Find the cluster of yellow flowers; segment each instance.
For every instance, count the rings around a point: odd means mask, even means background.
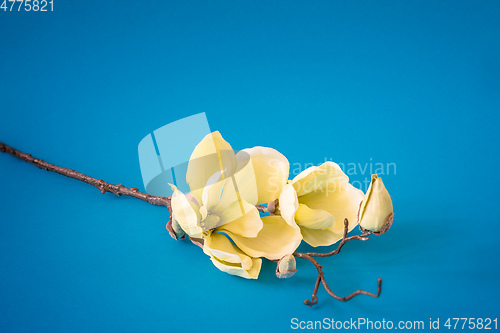
[[[185,233],[190,237],[203,239],[203,250],[210,258],[214,265],[222,271],[245,278],[256,279],[260,273],[262,257],[272,260],[282,260],[279,266],[287,266],[282,277],[293,275],[295,265],[292,254],[303,240],[311,246],[328,246],[342,239],[344,228],[344,218],[348,219],[350,232],[358,223],[362,229],[381,233],[393,213],[392,201],[381,179],[374,174],[367,194],[349,184],[349,178],[336,163],[326,162],[318,167],[310,167],[289,181],[289,163],[285,156],[272,148],[260,147],[245,149],[235,153],[229,143],[224,140],[219,132],[213,132],[205,137],[196,147],[190,158],[186,176],[191,192],[185,195],[172,184],[172,228],[180,236]],[[268,204],[271,216],[261,216],[255,205]]]

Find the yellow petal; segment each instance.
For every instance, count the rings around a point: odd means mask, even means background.
[[[202,211],[202,218],[201,225],[204,230],[210,230],[232,222],[241,218],[248,213],[253,213],[248,216],[257,216],[258,223],[256,220],[252,229],[259,228],[255,232],[255,236],[262,226],[257,209],[252,205],[241,199],[235,187],[235,180],[233,176],[231,177],[221,180],[214,179],[215,183],[211,185],[207,185],[204,189],[202,197],[203,206],[199,209]]]
[[[299,202],[305,204],[312,209],[321,209],[326,211],[333,215],[335,222],[333,228],[330,229],[336,233],[342,234],[344,227],[344,220],[346,217],[349,221],[349,231],[353,229],[357,224],[357,216],[360,204],[363,198],[363,192],[347,182],[341,181],[328,183],[327,188],[322,188],[299,197]]]
[[[287,181],[289,170],[289,163],[285,156],[274,149],[265,147],[255,147],[240,151],[237,155],[238,163],[238,169],[235,175],[239,191],[243,199],[252,204],[263,204],[276,200]]]
[[[262,259],[258,258],[251,258],[245,254],[239,249],[224,235],[214,232],[205,237],[203,251],[210,256],[211,260],[216,267],[221,270],[230,274],[250,279],[257,279],[260,271]]]
[[[248,270],[245,270],[237,266],[229,265],[225,262],[221,261],[216,258],[211,258],[212,263],[220,270],[229,274],[238,276],[249,279],[257,279],[259,275],[262,263],[262,259],[258,258],[252,258],[252,268]]]
[[[177,221],[183,230],[190,236],[196,238],[201,238],[202,230],[199,225],[201,217],[196,206],[193,202],[188,200],[185,195],[176,188],[176,186],[169,184],[173,191],[172,199],[171,201],[173,218]]]
[[[202,204],[207,207],[210,207],[218,203],[227,184],[227,178],[222,178],[223,172],[219,171],[212,175],[209,179],[203,189],[202,196]]]
[[[326,211],[321,209],[311,209],[306,205],[301,203],[295,215],[295,220],[297,224],[301,227],[305,227],[311,229],[321,229],[332,228],[334,225],[334,219],[333,215]]]
[[[202,199],[202,204],[208,211],[213,212],[216,210],[219,211],[223,211],[230,205],[234,202],[239,200],[238,196],[233,183],[232,178],[226,178],[224,179],[218,179],[215,183],[206,185],[203,190]]]
[[[296,229],[299,227],[296,224],[295,218],[295,214],[298,208],[299,208],[299,204],[297,194],[294,188],[291,184],[286,184],[283,189],[279,197],[279,209],[280,213],[283,218],[288,224]]]
[[[203,190],[211,176],[218,172],[224,172],[226,176],[233,174],[236,169],[236,156],[230,144],[223,139],[220,133],[217,131],[206,136],[196,147],[191,155],[186,174],[186,180],[190,187],[192,195],[200,202]]]
[[[349,178],[335,162],[328,161],[317,167],[313,166],[305,170],[295,177],[292,182],[298,196],[305,195],[316,190],[326,187],[328,183],[335,182],[348,182]]]
[[[311,209],[306,205],[299,202],[294,187],[288,183],[284,188],[279,199],[279,210],[283,219],[290,225],[295,228],[299,227],[304,240],[312,246],[323,246],[330,245],[339,240],[338,234],[333,231],[335,226],[333,215],[326,211],[321,209]]]
[[[291,226],[280,216],[266,216],[261,218],[263,222],[263,227],[258,234],[257,237],[251,238],[243,237],[231,232],[227,231],[226,232],[230,238],[234,241],[237,246],[247,254],[253,257],[264,257],[271,260],[279,259],[286,255],[294,252],[301,242],[302,237],[300,231]]]
[[[311,229],[301,226],[300,228],[304,241],[310,245],[314,247],[321,246],[328,246],[338,241],[343,238],[343,233],[337,233],[329,229]]]
[[[247,212],[243,215],[236,219],[223,215],[222,225],[217,228],[217,231],[226,232],[236,235],[244,237],[256,237],[260,231],[263,227],[263,223],[259,213],[256,207],[245,202],[244,203],[245,207],[246,205]]]
[[[365,229],[377,232],[379,231],[393,212],[393,207],[391,198],[383,183],[382,179],[376,175],[372,175],[372,179],[368,190],[363,200],[360,210],[360,225]]]
[[[239,264],[243,269],[247,269],[251,268],[252,264],[251,258],[245,254],[231,243],[231,242],[225,235],[213,232],[204,237],[204,242],[203,251],[208,255],[215,257],[220,260],[233,264]]]

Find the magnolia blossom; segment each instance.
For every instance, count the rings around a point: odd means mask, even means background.
[[[349,219],[349,232],[357,225],[357,215],[360,204],[363,198],[363,192],[349,184],[349,179],[337,164],[332,162],[326,162],[320,166],[306,169],[285,185],[279,199],[279,212],[286,221],[300,229],[302,235],[305,242],[314,247],[331,245],[341,239],[343,235],[345,218]]]
[[[359,211],[359,223],[362,228],[366,230],[372,231],[375,233],[382,233],[386,232],[392,223],[393,207],[391,198],[383,183],[382,179],[376,175],[372,175],[372,177],[370,185]]]
[[[172,206],[172,217],[191,238],[203,238],[203,251],[209,256],[216,267],[227,273],[253,279],[257,278],[260,271],[262,257],[275,261],[294,251],[301,242],[302,236],[296,225],[278,216],[269,216],[261,217],[255,205],[276,200],[287,181],[289,165],[287,159],[277,151],[271,148],[259,147],[244,150],[235,154],[230,145],[222,137],[218,131],[208,135],[198,144],[190,158],[186,178],[191,190],[186,196],[173,185]]]
[[[342,239],[345,219],[349,220],[348,231],[352,230],[358,222],[358,209],[361,227],[381,234],[385,221],[392,215],[392,202],[380,178],[375,175],[364,201],[362,191],[349,184],[349,178],[336,163],[326,162],[318,167],[309,167],[289,182],[289,162],[282,154],[272,148],[256,147],[242,150],[235,154],[230,144],[223,139],[218,131],[206,136],[197,146],[191,156],[186,176],[191,192],[185,195],[172,184],[172,226],[175,233],[181,235],[183,231],[192,238],[203,239],[203,249],[217,268],[225,272],[247,278],[257,278],[261,267],[261,257],[273,260],[281,259],[277,272],[278,277],[288,277],[295,273],[295,260],[293,254],[303,238],[311,246],[328,246]],[[272,216],[261,216],[255,205],[279,202]]]

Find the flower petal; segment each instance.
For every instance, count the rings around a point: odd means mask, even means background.
[[[204,238],[205,240],[203,250],[206,254],[210,256],[212,263],[219,269],[230,274],[235,275],[249,279],[256,279],[259,274],[262,260],[259,258],[252,258],[248,256],[235,246],[225,235],[214,232]]]
[[[349,178],[342,170],[339,165],[331,161],[327,161],[318,167],[313,166],[305,170],[295,177],[292,182],[298,196],[305,195],[318,189],[325,188],[329,182],[348,182]]]
[[[337,233],[343,233],[344,225],[344,220],[346,217],[349,221],[349,231],[353,229],[357,224],[357,216],[360,204],[363,198],[363,192],[347,182],[341,181],[328,183],[327,187],[309,193],[299,197],[299,202],[306,204],[310,209],[321,209],[326,211],[333,215],[335,222],[334,226],[331,230]]]
[[[234,175],[230,177],[222,180],[215,179],[216,183],[205,186],[202,197],[203,205],[200,209],[202,212],[202,220],[201,224],[204,230],[210,230],[232,222],[241,218],[248,213],[251,213],[258,218],[253,223],[251,234],[247,237],[254,237],[262,227],[258,212],[254,205],[248,203],[240,198],[239,193],[236,191]]]
[[[236,156],[230,144],[223,139],[220,133],[217,131],[206,136],[196,147],[191,155],[186,174],[186,180],[190,187],[192,195],[200,202],[203,190],[211,176],[218,172],[224,172],[226,176],[233,174],[236,169]]]
[[[263,222],[263,227],[258,234],[257,237],[251,238],[243,237],[231,232],[227,231],[226,232],[230,238],[234,241],[237,246],[247,254],[253,257],[264,257],[271,260],[279,259],[286,255],[294,252],[301,242],[302,237],[299,229],[291,226],[280,216],[266,216],[261,218]]]
[[[295,214],[299,206],[298,198],[296,192],[294,188],[291,184],[286,184],[283,189],[279,197],[279,209],[280,213],[283,218],[288,224],[296,229],[298,228],[295,219]]]
[[[327,246],[333,244],[343,238],[343,233],[337,233],[329,229],[311,229],[301,226],[300,228],[304,241],[310,245],[314,247],[321,246]]]
[[[334,219],[333,215],[326,211],[321,209],[311,209],[306,205],[301,203],[295,215],[295,220],[297,224],[301,227],[305,227],[309,229],[323,229],[330,228],[334,226]]]
[[[252,238],[257,236],[263,227],[263,223],[259,213],[256,207],[247,203],[243,201],[245,207],[246,213],[242,215],[240,210],[238,218],[232,218],[237,215],[227,217],[227,214],[222,215],[222,225],[217,228],[217,231],[229,232],[229,233],[244,237],[248,237]]]
[[[202,202],[208,211],[212,211],[217,210],[224,210],[235,201],[238,201],[238,196],[233,183],[232,178],[218,179],[212,184],[208,184],[204,187],[202,195]]]
[[[238,169],[235,175],[239,191],[243,199],[253,204],[263,204],[276,200],[287,181],[289,172],[289,163],[285,156],[274,149],[265,147],[252,147],[254,148],[245,149],[237,153],[238,165]]]
[[[190,236],[196,238],[201,238],[202,232],[203,230],[200,228],[199,224],[201,217],[195,204],[191,201],[189,201],[185,195],[177,189],[175,185],[169,184],[173,191],[171,202],[172,208],[172,218],[176,220],[184,231]]]
[[[322,209],[311,209],[306,205],[299,202],[294,187],[290,184],[286,184],[279,198],[279,210],[283,219],[290,225],[296,229],[300,227],[301,234],[306,242],[313,246],[323,246],[332,244],[338,240],[338,234],[332,230],[335,227],[333,215]]]

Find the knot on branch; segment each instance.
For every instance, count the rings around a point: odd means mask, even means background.
[[[101,192],[103,194],[107,192],[106,188],[105,187],[104,181],[102,180],[98,180],[98,188]]]

